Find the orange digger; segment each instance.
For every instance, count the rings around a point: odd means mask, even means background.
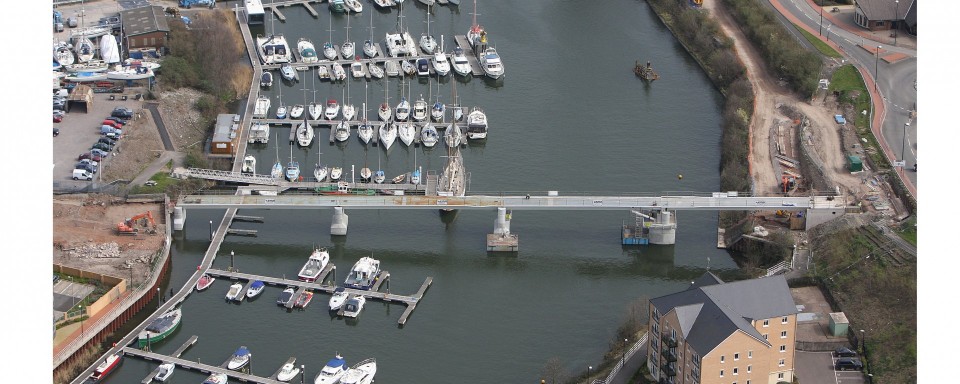
[[[136,227],[139,222],[139,226],[146,227],[151,233],[155,233],[156,223],[150,211],[137,215],[125,220],[126,221],[117,224],[117,234],[124,235],[137,235],[140,230]],[[149,221],[149,226],[146,225]]]

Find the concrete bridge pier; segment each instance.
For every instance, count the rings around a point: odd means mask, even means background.
[[[179,206],[175,206],[173,212],[173,230],[178,231],[183,230],[186,218],[186,211],[183,207]]]
[[[344,209],[338,206],[334,207],[334,211],[331,224],[331,230],[330,228],[331,235],[340,236],[344,236],[347,234],[348,224],[348,215],[344,213]]]
[[[500,206],[497,210],[497,216],[494,222],[494,233],[487,235],[487,252],[518,252],[518,236],[510,233],[510,222],[512,214],[512,210],[508,210]]]
[[[649,228],[649,244],[667,245],[671,245],[675,244],[675,237],[677,225],[675,216],[672,212],[664,208],[658,211],[652,211],[656,214],[653,222]]]

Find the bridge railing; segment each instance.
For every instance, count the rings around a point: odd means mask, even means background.
[[[738,192],[734,195],[726,192],[669,191],[657,192],[634,192],[612,191],[557,191],[556,195],[550,195],[550,191],[469,191],[467,196],[481,196],[510,198],[523,197],[528,195],[532,197],[586,197],[597,196],[630,198],[643,197],[653,198],[670,197],[760,197],[780,197],[799,198],[813,196],[827,197],[836,195],[835,191],[817,191],[809,195],[790,195],[782,193],[751,194],[747,192]],[[236,195],[236,189],[210,189],[194,192],[193,195]],[[319,193],[309,190],[303,190],[289,189],[282,194],[287,195],[318,195]],[[377,184],[365,183],[359,184],[357,188],[379,189]],[[384,184],[385,187],[394,184]]]

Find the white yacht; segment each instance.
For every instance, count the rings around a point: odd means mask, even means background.
[[[285,363],[280,370],[277,375],[277,380],[283,382],[288,382],[298,375],[301,369],[292,363]]]
[[[446,143],[448,147],[452,148],[457,147],[462,144],[463,136],[461,131],[459,127],[456,122],[453,122],[447,127],[444,138]]]
[[[406,55],[413,55],[417,54],[416,46],[413,38],[407,31],[402,33],[395,33],[393,34],[387,33],[385,37],[388,53],[392,57],[396,57]]]
[[[330,180],[335,182],[336,181],[340,180],[342,176],[342,168],[340,167],[332,167],[330,170],[329,174],[330,176]]]
[[[442,122],[445,115],[445,111],[446,109],[444,103],[440,102],[438,96],[438,100],[435,103],[431,109],[431,117],[434,122]]]
[[[323,107],[321,103],[314,102],[309,104],[307,108],[309,116],[310,116],[311,120],[319,120],[323,115]]]
[[[289,114],[291,119],[298,119],[303,116],[303,114],[305,110],[304,106],[301,104],[297,104],[290,108]]]
[[[348,368],[344,359],[337,353],[336,357],[328,361],[315,378],[314,384],[337,384]]]
[[[369,384],[373,382],[377,369],[376,360],[372,358],[359,362],[348,370],[340,379],[340,384]]]
[[[447,75],[450,71],[450,66],[447,55],[443,51],[438,51],[433,55],[432,60],[432,65],[438,76],[442,77]]]
[[[504,70],[500,57],[494,48],[491,47],[486,49],[480,58],[480,64],[485,74],[490,78],[497,79],[503,76]]]
[[[328,120],[333,120],[339,115],[340,111],[340,107],[336,99],[330,99],[327,101],[327,105],[324,111],[324,117]]]
[[[374,43],[370,40],[366,40],[363,45],[363,50],[364,54],[369,58],[375,58],[378,52],[376,47]]]
[[[275,34],[268,37],[257,36],[257,41],[258,51],[264,64],[273,64],[288,63],[292,61],[292,54],[287,41],[282,34]]]
[[[241,346],[232,356],[227,364],[227,368],[231,370],[238,370],[248,364],[250,359],[251,355],[250,351],[245,346]]]
[[[356,115],[356,110],[354,105],[350,104],[344,104],[342,108],[342,114],[344,118],[344,119],[349,121],[353,119]]]
[[[341,81],[345,80],[347,76],[345,71],[342,65],[334,63],[332,66],[333,74],[332,78],[337,81]]]
[[[401,121],[406,121],[410,114],[410,104],[405,97],[401,97],[401,102],[397,105],[396,110],[396,120]]]
[[[310,124],[305,121],[297,126],[296,136],[298,144],[302,147],[307,147],[311,145],[315,135],[313,129]]]
[[[293,68],[289,63],[282,63],[280,69],[281,77],[288,81],[294,81],[297,77],[296,72]]]
[[[328,264],[330,257],[325,248],[315,248],[308,259],[308,260],[299,272],[298,277],[299,281],[312,282],[315,282],[319,275]]]
[[[397,128],[398,135],[400,139],[405,145],[410,146],[413,142],[415,138],[416,134],[416,128],[412,123],[408,122],[400,122],[396,124]]]
[[[154,380],[162,382],[166,382],[173,373],[175,368],[175,364],[171,363],[160,364],[158,373],[154,376]]]
[[[359,61],[355,61],[351,63],[350,70],[351,74],[353,78],[361,78],[365,77],[365,74],[363,68],[363,64]]]
[[[229,287],[228,291],[225,296],[226,301],[238,301],[242,300],[244,296],[243,287],[242,283],[237,282],[233,284]]]
[[[246,155],[243,160],[241,173],[246,173],[253,174],[255,173],[256,159],[253,155]]]
[[[323,44],[323,49],[322,49],[324,57],[328,60],[336,60],[337,58],[337,53],[335,48],[332,42],[327,42]]]
[[[384,77],[384,71],[379,65],[374,62],[370,62],[368,65],[368,71],[371,76],[372,77],[376,79],[380,79]]]
[[[426,120],[427,116],[427,104],[421,95],[419,99],[413,103],[412,118],[416,121],[422,121]]]
[[[373,127],[368,121],[364,120],[358,127],[358,135],[361,141],[365,144],[369,144],[372,138],[373,134]]]
[[[305,38],[300,38],[298,42],[298,51],[301,57],[301,62],[306,63],[315,63],[319,61],[319,58],[316,51],[315,47],[311,41]]]
[[[467,139],[485,139],[487,136],[487,118],[484,112],[479,107],[474,107],[467,117]]]
[[[394,123],[387,122],[385,123],[381,123],[378,134],[380,140],[383,146],[386,150],[390,150],[389,149],[395,141],[397,136],[397,129]]]
[[[345,280],[344,287],[362,290],[370,290],[375,282],[378,278],[380,273],[380,261],[371,257],[363,257],[354,264]]]
[[[337,311],[342,307],[349,295],[343,287],[337,287],[331,297],[329,303],[329,309],[333,311]]]
[[[359,315],[362,310],[365,303],[365,297],[361,295],[357,295],[348,299],[345,303],[343,307],[343,315],[351,318],[355,318]]]
[[[347,58],[354,57],[355,53],[355,43],[351,41],[345,41],[341,46],[341,53],[344,58]]]
[[[386,103],[381,103],[381,104],[378,110],[378,115],[381,121],[388,121],[390,118],[392,114],[392,109],[389,104],[385,102]]]

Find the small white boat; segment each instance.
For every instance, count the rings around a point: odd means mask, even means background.
[[[298,277],[299,281],[314,282],[327,265],[330,257],[325,248],[315,248],[308,259],[308,260],[299,272]]]
[[[407,122],[401,122],[396,124],[399,139],[406,145],[409,146],[413,143],[416,135],[416,130],[415,126],[411,123]]]
[[[320,161],[320,153],[318,153],[318,162],[319,163],[315,164],[314,175],[315,179],[319,182],[323,182],[326,179],[328,170],[326,166]]]
[[[196,285],[196,291],[202,291],[208,288],[216,279],[215,277],[205,274],[201,276]]]
[[[346,300],[349,295],[343,287],[337,287],[334,292],[330,299],[329,304],[329,310],[336,311],[340,309],[346,301]]]
[[[282,164],[278,160],[273,166],[271,170],[271,177],[275,179],[279,179],[283,177],[284,175],[284,168]]]
[[[281,105],[277,107],[276,114],[276,118],[279,119],[285,119],[287,116],[287,109],[285,106]]]
[[[331,181],[339,181],[342,176],[342,168],[340,167],[332,167],[330,170],[330,177]]]
[[[362,63],[358,61],[354,61],[351,65],[350,68],[351,74],[353,78],[363,78],[365,75]]]
[[[225,296],[225,299],[229,301],[240,301],[244,297],[243,292],[243,284],[238,282],[230,286],[229,290]]]
[[[337,58],[337,52],[332,42],[327,42],[325,43],[324,43],[322,51],[324,56],[327,60],[336,60]]]
[[[320,370],[315,378],[314,384],[337,384],[348,368],[344,359],[338,354],[332,359]]]
[[[345,41],[341,46],[341,52],[342,56],[346,58],[353,57],[355,54],[355,43],[351,41]]]
[[[346,72],[341,64],[335,64],[332,66],[333,70],[333,79],[338,81],[342,81],[346,79]]]
[[[382,124],[379,129],[378,135],[381,142],[384,148],[388,150],[392,146],[396,139],[397,135],[397,129],[395,124],[387,122]]]
[[[434,125],[429,123],[427,123],[421,131],[421,142],[425,147],[430,148],[434,147],[439,140],[439,134]]]
[[[64,79],[68,81],[75,82],[82,82],[99,81],[106,80],[107,76],[105,72],[75,72],[65,76]]]
[[[411,76],[415,74],[416,72],[416,67],[411,61],[407,60],[401,60],[401,69],[406,75]]]
[[[441,51],[437,51],[432,58],[432,64],[434,69],[438,76],[442,77],[447,75],[450,71],[450,66],[447,55]]]
[[[400,76],[401,71],[400,64],[396,61],[391,60],[387,60],[385,63],[385,67],[384,71],[387,76],[397,77]]]
[[[287,165],[284,171],[284,174],[287,180],[292,182],[299,180],[300,174],[299,163],[291,160]]]
[[[325,65],[321,65],[319,66],[318,67],[318,77],[322,80],[331,80],[331,76],[330,74],[329,67]]]
[[[364,120],[358,127],[358,135],[361,141],[365,144],[369,144],[372,138],[374,130],[372,126],[368,121]]]
[[[374,4],[381,8],[387,8],[392,7],[396,5],[396,1],[395,3],[394,0],[373,0]]]
[[[245,346],[241,346],[232,356],[227,364],[227,368],[231,370],[238,370],[248,364],[250,359],[251,355],[250,351]]]
[[[462,48],[456,47],[453,54],[452,59],[452,69],[458,74],[462,76],[468,76],[472,74],[472,70],[468,60]]]
[[[354,105],[350,104],[344,104],[342,108],[342,114],[345,120],[350,121],[354,118],[356,114],[356,110]]]
[[[309,39],[304,38],[300,38],[297,45],[300,56],[303,63],[315,63],[319,61],[318,55],[314,45]]]
[[[247,290],[246,295],[249,300],[259,295],[263,290],[265,286],[264,282],[257,280],[252,283],[250,288]]]
[[[378,115],[381,121],[388,121],[390,118],[392,114],[392,109],[388,103],[381,103],[381,104],[378,110]]]
[[[159,62],[143,60],[144,59],[135,59],[129,58],[124,60],[122,65],[124,66],[139,67],[143,67],[148,68],[156,72],[160,69],[161,65]]]
[[[371,257],[363,257],[354,264],[344,282],[344,287],[363,290],[370,290],[380,275],[380,261]]]
[[[228,384],[228,375],[221,373],[213,373],[205,379],[202,384]]]
[[[324,111],[324,117],[328,120],[333,120],[339,115],[340,111],[340,107],[336,99],[328,99],[326,107]]]
[[[297,143],[302,147],[307,147],[311,145],[314,138],[314,131],[310,124],[306,122],[301,122],[298,126],[296,133]]]
[[[400,184],[404,182],[405,178],[405,174],[401,174],[393,178],[392,181],[393,184]]]
[[[413,103],[412,118],[416,121],[424,121],[427,117],[427,104],[421,94],[420,98]]]
[[[297,77],[296,72],[293,68],[289,63],[283,63],[280,69],[281,75],[285,80],[292,81]]]
[[[109,65],[105,62],[101,60],[91,60],[84,63],[77,63],[65,66],[63,67],[66,71],[71,73],[80,72],[103,72],[109,69]]]
[[[488,47],[480,57],[480,64],[485,74],[492,79],[498,79],[504,75],[504,68],[500,58],[495,49],[496,48]]]
[[[384,70],[375,63],[373,62],[372,62],[368,64],[368,71],[371,77],[375,78],[376,79],[382,79],[384,76]]]
[[[448,147],[452,148],[460,146],[462,144],[463,136],[461,131],[459,127],[455,122],[451,122],[448,126],[446,130],[444,138],[446,143]]]
[[[305,109],[303,105],[301,104],[296,104],[291,108],[289,113],[291,119],[299,119],[303,114]]]
[[[442,122],[445,114],[445,105],[439,101],[439,97],[437,101],[431,109],[431,118],[436,122]]]
[[[271,105],[271,101],[268,97],[264,96],[259,96],[256,101],[253,116],[257,118],[264,118],[267,114]]]
[[[361,295],[357,295],[347,300],[343,307],[344,311],[344,316],[352,318],[356,318],[362,310],[365,303],[365,297]]]
[[[388,53],[391,57],[396,57],[404,55],[417,55],[416,43],[408,31],[401,33],[393,33],[395,34],[388,33],[385,35],[385,39]]]
[[[64,42],[58,42],[53,44],[53,56],[54,60],[58,62],[62,66],[67,66],[75,63],[75,59],[74,55],[71,49],[72,46],[68,43]]]
[[[382,184],[385,180],[385,173],[381,170],[379,170],[374,173],[373,181],[378,184]]]
[[[428,55],[433,54],[437,46],[436,39],[435,41],[434,37],[425,33],[421,37],[419,43],[421,49]]]
[[[365,182],[369,182],[372,176],[372,172],[370,168],[366,167],[365,167],[361,169],[360,173],[360,177],[361,181]]]
[[[365,55],[369,58],[373,58],[377,56],[378,51],[374,43],[370,40],[365,40],[364,44],[363,45],[363,51]]]
[[[310,116],[311,120],[318,120],[322,117],[323,113],[323,106],[319,103],[314,102],[309,104],[307,108],[309,116]]]
[[[291,380],[297,376],[300,372],[300,368],[292,363],[286,363],[280,370],[277,375],[277,380],[283,382],[287,382]]]
[[[273,77],[272,73],[266,70],[264,70],[261,75],[261,79],[260,83],[261,87],[271,87],[273,83]]]
[[[340,384],[369,384],[373,382],[377,369],[376,360],[372,358],[359,362],[351,368],[340,378]]]
[[[485,139],[487,136],[487,118],[484,112],[479,107],[474,107],[467,117],[467,139]]]
[[[346,120],[342,120],[335,128],[334,136],[335,140],[339,142],[343,142],[349,139],[351,131],[349,126]]]
[[[85,37],[80,37],[82,38],[77,39],[76,44],[74,47],[76,52],[77,59],[80,63],[84,63],[92,60],[95,54],[95,47],[93,43],[90,39]]]
[[[160,364],[159,368],[159,372],[155,375],[153,379],[157,381],[164,382],[172,375],[175,368],[175,364],[171,363]]]
[[[402,97],[396,108],[396,120],[401,121],[406,121],[410,114],[410,104],[405,97]]]
[[[255,173],[256,158],[252,155],[246,155],[243,160],[241,172],[251,174]]]
[[[144,67],[123,67],[112,71],[107,71],[106,75],[108,79],[117,80],[136,80],[149,78],[154,76],[154,73],[152,69]]]
[[[363,8],[362,4],[357,0],[344,0],[345,5],[348,10],[353,12],[358,13],[362,12]]]

